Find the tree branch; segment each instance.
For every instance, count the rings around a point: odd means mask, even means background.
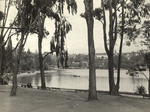
[[[53,52],[49,52],[46,54],[45,55],[43,58],[43,60],[50,54],[54,53]]]
[[[144,75],[148,82],[149,82],[149,81],[148,77],[144,74],[145,73],[141,71],[142,74]]]
[[[8,41],[12,36],[17,34],[21,32],[16,32],[8,36],[7,40],[4,42],[4,47],[6,45]]]
[[[0,29],[4,29],[2,28],[7,29],[27,29],[25,28],[17,28],[11,27],[13,28],[7,27],[0,27]]]
[[[104,19],[103,29],[104,37],[103,35],[104,41],[104,45],[107,55],[109,52],[107,44],[107,40],[106,29],[106,18],[105,11],[104,4],[103,0],[101,0],[103,9],[103,21]]]
[[[12,51],[13,52],[16,50],[19,45],[21,41],[22,40],[20,40]]]
[[[117,29],[118,25],[117,12],[117,2],[115,5],[115,10],[114,15],[115,13],[114,17],[115,21],[114,24],[115,22],[115,35],[113,41],[114,41],[113,44],[114,44],[113,47],[115,45],[117,38],[117,32],[118,34]]]
[[[8,7],[5,13],[6,13],[6,16],[4,24],[5,26],[7,21],[9,11],[10,5],[11,0],[9,0],[8,5]],[[6,7],[5,8],[6,10]]]

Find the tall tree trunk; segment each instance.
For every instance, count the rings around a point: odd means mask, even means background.
[[[120,86],[119,88],[120,82],[120,71],[121,65],[121,61],[122,55],[121,57],[122,53],[123,42],[124,32],[124,0],[122,2],[122,25],[121,30],[122,28],[121,37],[120,46],[119,51],[119,55],[118,59],[119,57],[118,62],[118,69],[117,78],[117,82],[116,86],[118,93],[119,91]]]
[[[2,60],[3,62],[2,55],[3,55],[2,52],[2,37],[0,35],[0,84],[4,85],[3,84],[2,73]]]
[[[14,74],[13,72],[13,84],[10,94],[10,96],[15,96],[17,92],[17,75],[19,71],[20,61],[21,56],[22,52],[22,51],[27,40],[28,34],[29,34],[25,28],[24,30],[25,26],[25,15],[23,14],[21,18],[21,28],[23,28],[21,32],[21,37],[19,47],[17,51],[17,59],[15,60],[15,64],[13,70]]]
[[[38,44],[39,58],[40,71],[41,77],[41,89],[46,89],[45,79],[44,66],[44,61],[42,51],[42,42],[44,35],[44,31],[43,33],[44,29],[44,23],[45,19],[46,18],[42,17],[42,13],[38,20],[38,32],[39,30],[38,39]]]
[[[42,51],[42,39],[41,38],[43,37],[38,37],[39,39],[38,38],[38,43],[39,57],[39,63],[40,67],[41,79],[41,88],[44,89],[46,88],[45,79],[44,67],[44,63]]]
[[[13,84],[10,94],[10,96],[15,96],[17,92],[17,75],[19,70],[20,62],[21,54],[24,47],[26,41],[24,37],[25,37],[25,33],[23,31],[21,35],[21,40],[18,51],[17,52],[17,59],[15,60],[15,64],[13,70],[14,68],[13,79],[12,84]]]
[[[4,19],[2,21],[2,27],[3,27],[0,31],[0,82],[3,86],[3,77],[2,79],[4,70],[3,67],[4,67],[3,65],[4,61],[3,63],[4,59],[3,60],[4,56],[4,48],[3,44],[4,40],[4,36],[3,36],[5,24]]]
[[[2,29],[0,29],[0,84],[3,84],[2,73],[2,68],[1,70],[2,66],[2,60],[3,62],[2,55],[3,55],[2,52],[2,45],[3,41],[2,37],[3,39],[2,34]],[[1,20],[0,22],[0,27],[1,25]]]
[[[4,46],[1,44],[3,44],[3,40],[1,38],[0,47],[0,84],[2,84],[3,86],[4,82],[3,78],[4,72],[4,54],[5,56],[4,51]]]
[[[150,95],[150,66],[149,68],[149,74],[148,87],[148,94]],[[150,96],[148,97],[150,98]]]
[[[93,0],[84,0],[85,8],[86,18],[88,33],[88,44],[89,60],[89,93],[88,100],[96,100],[97,98],[96,84],[96,80],[95,65],[95,49],[94,45],[93,30],[94,25],[93,14]]]
[[[109,85],[110,91],[108,92],[112,95],[117,95],[118,94],[116,88],[114,78],[114,68],[113,61],[114,63],[113,56],[114,47],[116,39],[113,38],[115,38],[113,34],[113,26],[114,24],[112,8],[112,0],[109,0],[109,42],[110,40],[109,45],[109,50],[110,50],[108,54],[108,59],[109,73]]]

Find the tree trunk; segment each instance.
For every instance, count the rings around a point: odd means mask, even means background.
[[[3,55],[2,52],[2,38],[0,34],[0,84],[4,85],[3,84],[2,73],[2,68],[1,70],[2,66],[2,60],[3,62],[2,55]]]
[[[112,22],[114,22],[113,18],[112,5],[112,0],[109,0],[109,42],[110,40],[109,44],[109,48],[108,59],[109,73],[109,89],[110,87],[109,93],[112,95],[117,95],[118,93],[115,85],[114,78],[114,68],[113,65],[114,67],[113,63],[114,59],[113,61],[113,55],[114,47],[116,39],[113,38],[115,38],[113,34],[113,27],[114,23]]]
[[[109,94],[112,95],[118,95],[118,93],[116,89],[114,78],[114,74],[113,61],[113,54],[110,54],[108,57],[108,61],[109,75]]]
[[[96,80],[95,65],[95,49],[94,45],[93,30],[94,23],[93,16],[93,0],[84,0],[85,8],[86,18],[88,33],[88,44],[89,60],[89,93],[88,100],[96,100],[97,98],[96,84]]]
[[[19,69],[19,63],[20,59],[18,57],[17,60],[15,61],[17,61],[14,68],[13,78],[12,83],[13,85],[11,91],[10,96],[16,96],[17,90],[17,76]],[[19,50],[18,52],[20,52]]]
[[[149,68],[149,74],[148,87],[148,94],[150,95],[150,66]],[[150,98],[150,96],[148,97]]]
[[[25,33],[23,32],[22,31],[21,40],[18,51],[17,55],[17,59],[15,60],[15,64],[13,70],[14,68],[13,79],[12,84],[13,84],[10,94],[10,96],[15,96],[17,92],[17,75],[19,70],[20,62],[21,54],[24,47],[24,45],[26,41],[27,40],[24,40]],[[25,41],[25,42],[24,43],[24,41]]]
[[[45,80],[44,67],[44,61],[43,63],[44,59],[43,61],[42,47],[42,39],[40,38],[43,38],[39,36],[38,43],[39,57],[40,73],[41,73],[41,88],[44,89],[46,88]]]
[[[43,30],[44,32],[44,23],[45,19],[46,18],[42,17],[42,13],[38,20],[38,32],[39,30],[38,39],[38,44],[39,58],[40,71],[41,77],[41,89],[46,89],[45,79],[44,68],[44,61],[42,51],[42,42],[44,35]]]
[[[3,86],[4,82],[4,81],[2,77],[3,77],[4,73],[4,54],[5,56],[4,51],[4,46],[2,45],[3,43],[4,42],[0,43],[1,46],[0,51],[1,52],[0,55],[0,84],[2,84]],[[3,41],[3,40],[2,39],[2,41]]]
[[[122,26],[121,30],[122,28],[121,37],[120,46],[119,51],[119,55],[118,59],[119,57],[118,62],[118,69],[117,78],[117,82],[116,86],[118,93],[119,91],[120,86],[119,88],[120,82],[120,73],[121,63],[121,59],[122,55],[121,57],[122,53],[123,42],[124,32],[124,0],[122,2]]]
[[[4,68],[3,70],[4,65],[3,67],[3,62],[4,60],[3,59],[4,55],[3,57],[4,53],[3,55],[4,51],[4,46],[3,45],[4,39],[3,34],[4,30],[4,20],[3,21],[2,27],[3,27],[1,30],[0,28],[0,84],[4,85],[3,84],[3,80],[2,76],[3,78],[3,74]]]

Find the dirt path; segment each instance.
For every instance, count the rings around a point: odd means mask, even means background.
[[[18,88],[17,96],[13,97],[9,96],[11,86],[0,86],[0,112],[150,112],[150,99],[133,98],[118,96],[111,96],[103,94],[98,94],[98,101],[94,101],[88,102],[87,99],[88,94],[83,92],[77,93],[73,92],[57,91],[52,91],[44,90],[46,91],[41,90],[24,88]]]

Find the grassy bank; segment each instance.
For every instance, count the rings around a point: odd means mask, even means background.
[[[11,87],[12,86],[0,86],[0,112],[150,112],[150,100],[148,99],[137,98],[122,96],[112,96],[102,93],[98,93],[98,101],[94,101],[90,102],[87,101],[87,96],[88,96],[87,92],[76,92],[56,91],[52,91],[44,90],[46,91],[36,89],[22,88],[18,87],[18,89],[17,96],[13,97],[10,97],[9,95]]]

